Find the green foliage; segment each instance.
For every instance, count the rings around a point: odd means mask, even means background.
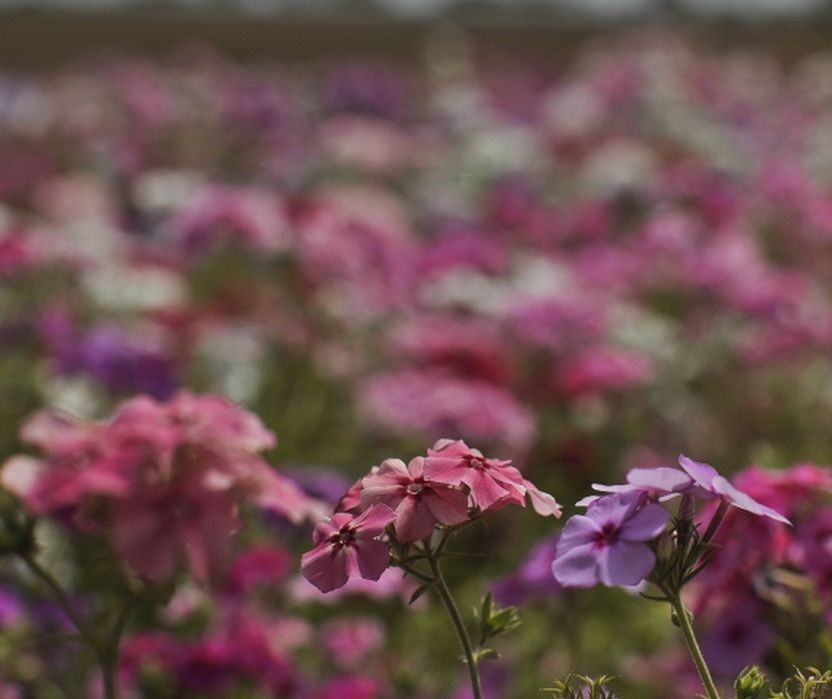
[[[797,669],[794,675],[785,681],[781,690],[777,692],[772,692],[770,699],[832,699],[832,671],[822,672],[816,668],[808,668],[807,674]]]
[[[596,678],[570,673],[563,680],[555,681],[553,686],[540,690],[551,693],[552,699],[615,699],[615,696],[607,686],[613,678],[603,675]]]
[[[760,697],[766,686],[767,682],[765,675],[755,666],[748,666],[738,676],[734,686],[736,694],[736,699],[756,699]]]
[[[514,630],[522,623],[516,607],[501,607],[494,602],[490,592],[483,597],[479,606],[473,610],[478,623],[480,638],[480,645],[501,634]]]

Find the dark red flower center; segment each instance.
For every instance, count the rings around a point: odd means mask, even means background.
[[[341,529],[336,536],[336,543],[342,546],[347,546],[351,544],[355,541],[355,532],[353,528],[348,526]]]
[[[479,469],[485,469],[487,465],[484,459],[470,454],[467,458],[469,467]]]
[[[604,547],[612,545],[618,540],[620,528],[616,523],[608,522],[601,527],[601,531],[596,534],[594,542],[598,547]]]
[[[407,485],[406,490],[407,495],[421,495],[425,488],[423,481],[414,481]]]

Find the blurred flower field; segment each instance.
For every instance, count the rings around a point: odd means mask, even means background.
[[[673,35],[650,34],[588,44],[567,63],[488,60],[453,42],[436,43],[418,68],[366,57],[304,64],[261,60],[237,64],[204,47],[183,47],[165,60],[95,54],[59,70],[0,73],[0,480],[0,698],[94,697],[341,699],[461,699],[472,696],[439,600],[393,567],[337,585],[339,571],[318,570],[319,590],[301,575],[301,555],[332,536],[360,537],[369,516],[336,515],[323,535],[320,521],[351,496],[376,507],[374,537],[392,522],[387,509],[422,491],[422,471],[435,479],[431,503],[394,531],[402,546],[468,520],[445,570],[465,618],[488,590],[499,605],[517,605],[520,625],[493,640],[499,657],[481,662],[483,694],[490,699],[553,696],[541,690],[571,671],[612,675],[621,698],[692,699],[702,688],[666,608],[621,588],[563,589],[551,572],[560,531],[552,494],[568,517],[593,483],[620,483],[628,470],[674,465],[680,452],[713,465],[744,493],[792,521],[787,527],[715,486],[710,495],[732,499],[708,566],[684,592],[715,681],[726,692],[742,668],[755,662],[781,682],[796,667],[832,668],[832,307],[832,55],[811,55],[788,67],[764,52],[708,52]],[[490,471],[498,483],[454,480],[448,449]],[[83,624],[75,624],[38,570],[59,579]],[[121,645],[118,658],[84,640],[110,627]],[[387,548],[358,554],[362,566],[386,565]],[[103,685],[97,666],[109,666],[115,688]]]

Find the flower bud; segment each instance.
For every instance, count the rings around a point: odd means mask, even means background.
[[[736,699],[756,699],[760,696],[766,685],[766,679],[762,672],[755,666],[747,666],[739,675],[735,683]]]

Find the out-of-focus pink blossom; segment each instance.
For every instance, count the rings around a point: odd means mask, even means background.
[[[108,423],[85,421],[45,410],[29,420],[21,431],[24,440],[40,448],[45,458],[11,457],[2,470],[3,483],[38,514],[69,508],[80,513],[85,510],[111,534],[116,549],[133,571],[157,581],[170,577],[184,554],[194,575],[204,580],[228,558],[231,535],[239,526],[238,505],[246,500],[270,509],[296,522],[317,512],[317,506],[290,481],[273,470],[257,453],[275,444],[275,438],[254,415],[217,396],[201,396],[182,391],[165,403],[141,396],[122,404]],[[93,507],[99,500],[107,506],[103,510]]]
[[[323,644],[334,662],[342,669],[356,669],[371,654],[378,650],[384,641],[385,635],[384,628],[375,618],[349,617],[330,621],[322,628],[322,638]]]
[[[459,378],[437,371],[405,370],[373,377],[362,384],[360,400],[365,414],[378,424],[398,431],[420,433],[435,437],[448,432],[458,433],[471,440],[497,441],[522,451],[528,447],[535,433],[533,414],[505,389],[489,382]]]

